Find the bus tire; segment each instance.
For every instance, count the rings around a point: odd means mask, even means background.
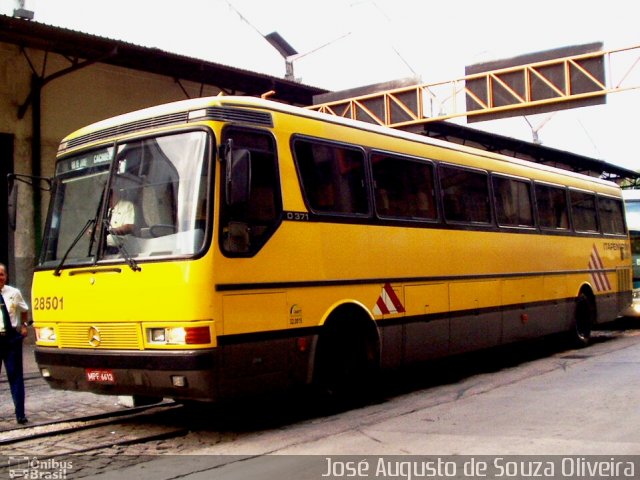
[[[350,316],[339,315],[327,322],[319,338],[314,370],[314,385],[321,396],[322,400],[333,406],[342,407],[363,404],[372,398],[377,385],[379,370],[379,344],[375,327],[366,320],[355,320]]]
[[[575,302],[573,323],[569,335],[569,339],[570,343],[573,348],[584,348],[590,344],[592,327],[595,321],[596,311],[595,302],[590,293],[583,290],[576,298]]]

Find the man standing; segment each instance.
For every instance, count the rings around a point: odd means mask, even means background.
[[[27,316],[28,306],[24,300],[21,293],[18,289],[6,284],[8,278],[6,266],[0,262],[0,315],[3,319],[0,323],[0,370],[4,362],[15,408],[15,413],[18,425],[28,423],[25,413],[24,405],[25,401],[25,392],[23,374],[22,346],[24,338],[27,334]]]

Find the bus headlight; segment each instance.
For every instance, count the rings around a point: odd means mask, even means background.
[[[43,342],[52,343],[56,342],[57,338],[55,330],[53,327],[35,327],[36,341]]]
[[[211,338],[210,331],[208,326],[200,326],[196,327],[177,327],[147,328],[147,339],[150,344],[161,345],[186,345],[207,344],[211,343]]]

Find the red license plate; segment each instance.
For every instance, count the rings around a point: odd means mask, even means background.
[[[112,370],[108,369],[86,369],[86,377],[88,382],[98,383],[113,384],[115,383],[115,376]]]

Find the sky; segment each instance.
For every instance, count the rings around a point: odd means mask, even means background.
[[[423,82],[437,82],[461,78],[467,65],[572,45],[602,41],[604,50],[640,46],[640,2],[636,0],[610,0],[604,4],[580,0],[538,0],[526,2],[509,0],[127,0],[23,0],[24,7],[35,12],[35,21],[159,49],[278,77],[285,77],[285,60],[263,37],[275,30],[300,53],[293,61],[295,77],[302,83],[331,90],[339,90],[409,77],[417,77]],[[567,110],[555,113],[476,123],[472,127],[531,141],[533,127],[544,145],[598,158],[634,170],[640,169],[640,157],[637,146],[636,112],[640,106],[640,88],[609,95],[606,105]],[[20,0],[0,0],[0,14],[12,15]],[[625,83],[640,87],[640,60]],[[631,58],[620,62],[622,73],[640,56],[639,48]]]

